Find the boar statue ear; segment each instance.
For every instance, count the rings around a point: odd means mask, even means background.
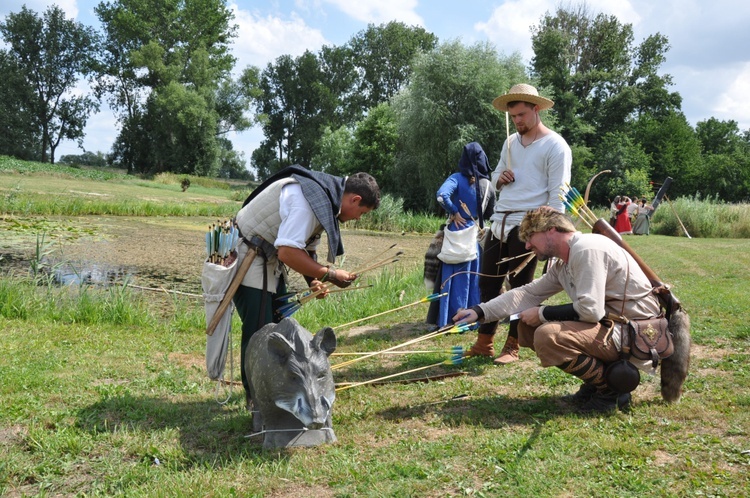
[[[270,353],[278,358],[282,363],[286,362],[294,351],[293,345],[282,335],[277,332],[272,332],[268,338],[268,349]]]
[[[329,327],[323,327],[315,335],[312,341],[312,344],[315,349],[322,350],[328,357],[335,351],[337,344],[337,340],[333,329]]]

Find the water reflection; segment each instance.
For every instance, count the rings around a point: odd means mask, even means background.
[[[33,267],[36,266],[36,275],[41,282],[49,283],[60,286],[78,286],[83,285],[101,287],[119,286],[126,283],[158,288],[165,288],[182,292],[201,293],[200,279],[192,275],[175,274],[166,271],[162,268],[115,265],[105,263],[88,261],[64,261],[52,258],[44,258],[34,266],[28,256],[11,253],[0,253],[0,275],[34,275]]]
[[[130,280],[134,273],[129,269],[122,267],[115,267],[110,265],[95,263],[88,263],[76,265],[69,263],[59,263],[51,266],[53,269],[53,282],[60,285],[87,285],[102,286],[117,285]]]

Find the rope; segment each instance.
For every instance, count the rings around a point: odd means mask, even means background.
[[[233,393],[233,387],[234,383],[231,379],[235,378],[234,377],[233,346],[231,325],[228,332],[228,338],[229,342],[228,347],[228,351],[230,363],[230,372],[229,381],[224,381],[223,377],[217,380],[215,392],[215,399],[219,405],[226,405]],[[229,385],[227,397],[222,402],[219,397],[220,386],[225,383]]]
[[[137,289],[150,291],[170,293],[175,294],[199,298],[205,297],[201,294],[188,293],[179,291],[169,290],[162,287],[160,288],[153,288],[140,286],[133,284],[124,284],[128,287],[136,288]]]

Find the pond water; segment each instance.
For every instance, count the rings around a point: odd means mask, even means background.
[[[201,276],[205,254],[204,234],[208,221],[202,217],[89,217],[47,217],[42,220],[21,220],[29,229],[21,230],[19,220],[0,219],[0,232],[4,232],[0,244],[0,275],[11,273],[28,275],[38,253],[46,254],[42,264],[54,281],[61,285],[121,285],[126,282],[132,285],[202,295]],[[346,255],[341,268],[359,268],[396,243],[402,252],[398,266],[422,265],[424,252],[432,238],[431,234],[419,235],[368,234],[352,231],[343,233]],[[39,236],[43,231],[46,251],[39,251]]]

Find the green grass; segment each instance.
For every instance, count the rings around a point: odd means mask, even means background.
[[[40,215],[45,216],[65,215],[74,216],[99,215],[132,216],[201,216],[227,218],[233,217],[252,190],[248,184],[231,184],[221,180],[169,173],[162,173],[151,179],[125,175],[121,170],[101,168],[83,168],[18,160],[7,156],[0,156],[0,213],[24,216]],[[750,204],[725,204],[715,199],[682,198],[671,202],[665,200],[655,213],[651,229],[652,234],[676,236],[685,236],[685,232],[696,238],[750,238]],[[359,220],[346,223],[347,228],[384,232],[435,233],[444,218],[428,214],[404,212],[402,199],[397,199],[385,194],[378,209]],[[180,183],[185,178],[190,179],[190,187],[183,193]],[[598,214],[607,219],[608,209],[594,209]]]
[[[665,282],[670,284],[691,316],[694,347],[683,399],[675,405],[663,404],[658,393],[658,378],[643,377],[632,413],[601,417],[581,417],[558,399],[578,387],[574,378],[556,369],[542,369],[532,351],[521,350],[521,361],[500,369],[481,359],[470,359],[459,368],[467,374],[432,382],[359,387],[339,392],[333,410],[333,425],[339,441],[335,444],[281,451],[262,451],[257,440],[244,437],[252,431],[241,388],[234,385],[228,403],[220,405],[228,391],[217,392],[205,373],[205,318],[200,301],[184,297],[158,298],[122,286],[103,290],[86,286],[58,289],[40,277],[0,275],[0,496],[550,496],[748,496],[750,457],[750,305],[746,296],[750,272],[750,239],[713,237],[705,233],[732,234],[730,227],[743,222],[747,206],[734,207],[706,201],[678,200],[673,203],[694,239],[675,233],[625,239]],[[97,209],[150,203],[156,215],[183,205],[182,216],[204,203],[231,216],[237,205],[231,190],[194,184],[183,194],[177,180],[154,181],[69,169],[6,167],[11,160],[0,157],[0,211],[14,230],[44,234],[56,226],[40,216],[57,203],[72,206],[105,197]],[[420,265],[413,263],[362,276],[372,289],[340,293],[307,304],[293,316],[312,332],[416,301],[425,295]],[[338,352],[377,351],[425,334],[426,303],[364,322],[359,329],[337,329]],[[448,356],[442,353],[379,356],[333,372],[337,382],[367,380],[438,362]],[[437,218],[397,217],[398,202],[391,199],[369,228],[430,233]],[[450,335],[418,344],[420,350],[443,350],[454,345],[470,346],[474,335]],[[239,319],[233,321],[234,380],[239,380]],[[671,211],[666,204],[658,210],[653,226],[665,223]],[[457,367],[441,366],[415,375],[457,372]],[[41,259],[49,244],[40,234],[35,251]],[[708,209],[714,222],[698,222]],[[3,245],[14,244],[9,231]],[[713,232],[696,230],[714,224]],[[89,224],[78,224],[83,235]]]
[[[749,240],[694,239],[654,236],[627,238],[630,244],[675,291],[692,317],[694,342],[693,362],[682,401],[666,406],[658,396],[658,378],[646,378],[636,392],[633,412],[604,417],[581,417],[557,399],[576,388],[576,380],[556,369],[542,369],[531,351],[522,350],[519,363],[500,369],[480,359],[469,360],[461,367],[468,375],[427,383],[365,386],[339,392],[333,410],[338,444],[268,452],[244,437],[250,433],[250,418],[243,408],[241,388],[235,387],[228,404],[219,405],[203,364],[205,341],[203,312],[195,300],[173,298],[167,310],[151,308],[141,295],[121,287],[106,292],[84,287],[66,292],[7,277],[0,284],[0,350],[0,393],[3,399],[0,417],[0,495],[173,496],[644,496],[747,496],[750,437],[750,312],[745,294],[750,272]],[[425,295],[420,268],[406,266],[363,278],[373,289],[343,293],[305,305],[294,317],[313,332],[323,325],[332,326],[415,301]],[[373,329],[361,335],[338,329],[339,352],[376,351],[424,334],[425,304],[386,315],[368,324]],[[365,380],[438,362],[446,355],[437,353],[381,357],[334,371],[337,382]],[[448,336],[419,344],[419,349],[437,350],[473,342],[472,334]],[[239,324],[235,315],[233,346],[236,364],[239,344]],[[455,367],[439,367],[417,375],[455,371]]]

